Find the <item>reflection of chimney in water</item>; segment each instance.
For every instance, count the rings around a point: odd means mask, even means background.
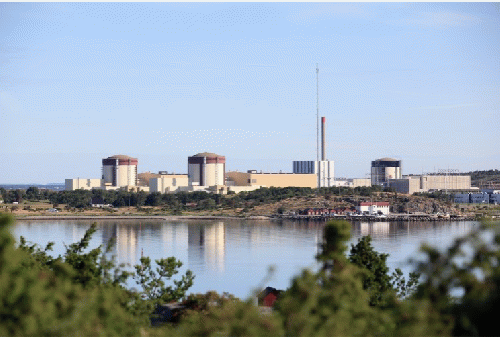
[[[324,117],[322,117],[321,124],[322,142],[322,151],[321,160],[324,161],[326,160],[326,126],[325,122],[326,118]]]

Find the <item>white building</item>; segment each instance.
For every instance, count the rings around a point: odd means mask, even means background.
[[[371,185],[384,185],[388,183],[390,179],[401,179],[402,174],[401,165],[401,161],[396,159],[390,158],[381,158],[371,162]]]
[[[137,158],[133,158],[125,155],[115,155],[110,157],[109,157],[102,160],[102,177],[104,186],[122,187],[129,186],[137,186],[137,168],[138,162]]]
[[[74,190],[82,189],[87,190],[96,189],[100,189],[102,184],[102,180],[100,179],[82,179],[78,178],[76,179],[65,179],[65,190],[71,191]]]
[[[149,179],[149,184],[150,192],[172,193],[179,191],[183,187],[188,187],[188,175],[184,174],[168,174],[166,175],[162,175],[158,178],[153,178]]]
[[[356,205],[356,210],[361,214],[381,214],[388,215],[389,213],[389,203],[387,202],[361,202],[358,207]]]
[[[225,185],[225,157],[214,153],[202,152],[188,158],[188,182],[189,186],[221,186]]]
[[[293,161],[293,174],[315,174],[319,175],[318,178],[319,187],[330,187],[335,186],[334,171],[334,161],[323,160],[319,161]]]
[[[371,185],[371,179],[369,178],[336,178],[334,181],[334,186],[341,187],[348,187],[352,188],[359,187],[370,187]]]

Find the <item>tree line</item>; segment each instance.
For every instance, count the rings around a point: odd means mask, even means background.
[[[156,192],[151,193],[120,190],[113,190],[107,191],[98,189],[90,190],[59,191],[41,190],[36,187],[30,187],[26,190],[7,190],[0,187],[0,193],[5,203],[20,202],[24,200],[33,201],[45,200],[57,206],[63,204],[75,208],[90,208],[92,198],[99,198],[106,204],[110,204],[116,207],[131,206],[135,207],[150,206],[161,206],[173,210],[192,209],[194,204],[195,209],[236,208],[247,208],[269,203],[275,202],[294,197],[308,196],[312,197],[316,195],[325,196],[347,196],[351,195],[368,196],[383,191],[380,186],[350,188],[346,187],[332,187],[316,189],[299,187],[269,188],[265,187],[257,190],[235,194],[222,195],[203,192],[181,192],[173,194],[167,194]]]

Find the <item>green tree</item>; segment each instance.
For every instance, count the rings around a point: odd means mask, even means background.
[[[370,305],[384,305],[384,297],[393,295],[389,293],[395,292],[402,297],[408,295],[411,291],[415,289],[418,282],[419,273],[411,273],[408,281],[406,281],[401,270],[398,268],[391,275],[386,262],[389,255],[376,252],[371,244],[371,236],[364,236],[358,240],[357,245],[351,245],[351,249],[349,255],[350,262],[359,267],[365,272],[362,277],[363,287],[370,295]]]

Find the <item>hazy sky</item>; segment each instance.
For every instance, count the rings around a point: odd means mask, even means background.
[[[314,160],[316,156],[316,63],[319,63],[319,114],[327,118],[327,158],[335,161],[337,177],[365,177],[372,160],[389,156],[403,160],[403,174],[433,171],[442,168],[469,170],[500,168],[500,4],[491,3],[158,3],[0,3],[0,183],[32,183],[64,182],[65,178],[100,178],[102,158],[116,154],[125,154],[139,158],[139,172],[164,170],[187,173],[187,157],[203,151],[215,152],[226,156],[228,170],[292,171],[292,160]]]

